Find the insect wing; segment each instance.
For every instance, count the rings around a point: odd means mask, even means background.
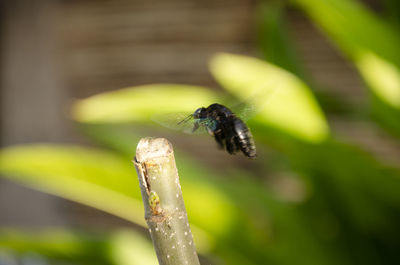
[[[270,93],[266,96],[260,93],[256,98],[256,96],[246,99],[245,101],[234,104],[232,104],[230,109],[235,113],[237,117],[238,117],[244,121],[246,121],[255,116],[266,106],[273,97],[273,96],[276,92],[276,90],[275,90],[271,93]]]
[[[241,102],[236,104],[231,107],[232,112],[238,117],[242,120],[245,121],[249,120],[251,118],[256,115],[259,111],[251,101],[246,101],[248,102]]]
[[[185,133],[191,134],[196,133],[194,134],[205,133],[206,131],[205,127],[200,124],[199,128],[195,131],[192,130],[195,128],[195,119],[194,119],[192,114],[188,113],[169,113],[167,114],[158,114],[153,116],[152,119],[156,122],[167,128],[178,131],[181,131]]]

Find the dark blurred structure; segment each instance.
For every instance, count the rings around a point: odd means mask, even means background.
[[[255,40],[255,12],[258,2],[249,0],[226,0],[212,1],[184,0],[155,1],[135,0],[96,1],[86,0],[63,1],[58,0],[17,0],[1,2],[1,116],[1,146],[33,142],[79,142],[84,141],[74,131],[68,119],[68,106],[72,99],[84,97],[104,91],[148,83],[183,83],[218,88],[207,69],[208,57],[217,52],[228,52],[253,55],[257,55]],[[355,70],[330,44],[300,12],[292,10],[290,14],[290,26],[303,61],[322,91],[335,94],[357,104],[365,101],[365,89]],[[0,179],[0,225],[23,225],[36,226],[67,224],[81,225],[85,223],[116,222],[114,218],[94,210],[22,187]],[[327,114],[336,132],[361,144],[376,154],[400,163],[400,147],[379,132],[375,132],[368,124],[347,123]],[[380,9],[379,1],[365,1],[372,7]],[[98,220],[100,214],[104,219]]]

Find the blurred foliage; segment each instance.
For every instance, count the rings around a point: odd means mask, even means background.
[[[360,106],[356,106],[352,105],[333,91],[328,89],[319,89],[303,62],[304,58],[298,53],[298,49],[296,41],[292,35],[293,34],[288,21],[289,15],[287,11],[289,7],[289,1],[273,0],[265,0],[260,2],[257,11],[257,45],[261,54],[264,59],[273,64],[293,73],[305,82],[312,89],[315,96],[320,103],[323,110],[333,114],[359,116]]]
[[[384,4],[386,16],[388,21],[392,24],[397,27],[400,27],[400,2],[396,0],[384,0]]]
[[[199,105],[206,105],[221,99],[221,95],[206,88],[193,86],[172,84],[159,84],[155,85],[149,85],[138,87],[134,89],[123,89],[109,93],[104,93],[90,97],[90,100],[80,100],[74,106],[73,111],[73,115],[76,120],[82,122],[94,123],[109,122],[117,123],[126,122],[150,122],[155,113],[193,111],[193,106]],[[157,106],[150,109],[149,106]]]
[[[102,264],[106,265],[117,264],[126,265],[149,264],[157,264],[157,260],[151,243],[141,235],[133,231],[127,230],[122,230],[107,234],[102,234],[90,232],[72,231],[57,229],[49,229],[42,231],[36,231],[9,229],[0,229],[0,247],[5,246],[3,255],[0,254],[0,264],[4,264],[1,259],[4,254],[8,252],[8,256],[16,260],[13,264],[18,260],[18,255],[23,256],[29,254],[41,255],[47,258],[42,261],[45,264],[65,264],[65,262],[70,262],[74,264]],[[37,264],[33,260],[31,264]]]
[[[226,92],[217,92],[201,87],[171,84],[155,84],[112,91],[77,101],[73,107],[72,115],[81,131],[105,148],[101,149],[74,146],[41,144],[8,147],[0,151],[0,173],[11,180],[103,210],[140,225],[144,226],[143,209],[134,168],[131,162],[138,140],[153,133],[157,128],[158,134],[169,133],[151,120],[154,115],[186,112],[191,113],[198,107],[217,102],[228,105],[236,101],[250,103],[254,117],[248,121],[260,154],[249,170],[236,165],[221,170],[206,165],[188,151],[175,146],[176,160],[181,180],[185,202],[198,251],[214,264],[327,264],[398,264],[398,247],[400,243],[400,167],[381,160],[351,143],[338,140],[329,125],[313,92],[305,82],[309,81],[297,56],[285,23],[286,1],[270,1],[261,3],[258,15],[259,21],[260,47],[265,57],[270,63],[249,57],[229,54],[218,54],[210,60],[210,71]],[[347,55],[359,70],[374,95],[373,111],[378,121],[393,132],[399,132],[400,90],[398,40],[396,29],[355,1],[343,0],[293,0]],[[0,246],[7,251],[14,251],[16,256],[31,251],[49,259],[79,264],[155,264],[150,242],[131,231],[117,231],[106,235],[101,233],[89,234],[50,230],[39,234],[5,230],[0,232]],[[193,141],[202,140],[200,136],[194,136]]]
[[[400,46],[400,35],[398,29],[371,12],[357,1],[349,0],[328,0],[324,1],[314,0],[291,0],[297,5],[304,9],[309,16],[336,45],[352,60],[369,87],[372,93],[372,108],[373,114],[382,125],[400,137],[400,124],[399,120],[400,112],[400,54],[398,50]],[[394,4],[395,1],[388,1],[387,3],[398,8],[398,3]]]
[[[136,184],[136,179],[132,178],[132,172],[134,172],[134,166],[116,154],[104,151],[75,146],[40,145],[36,144],[25,146],[17,146],[5,149],[0,153],[1,171],[16,181],[26,182],[30,185],[44,191],[56,194],[69,199],[103,209],[116,215],[143,225],[145,224],[142,215],[125,209],[136,208],[141,209],[142,205],[139,187]]]
[[[287,1],[261,1],[258,8],[257,18],[258,20],[258,30],[257,35],[259,48],[264,58],[268,61],[295,74],[304,80],[306,79],[306,73],[302,66],[294,44],[294,41],[290,33],[290,29],[287,24],[286,11],[287,5]]]

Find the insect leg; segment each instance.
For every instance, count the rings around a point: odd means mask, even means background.
[[[239,137],[236,135],[234,137],[235,148],[236,148],[235,150],[236,152],[239,151],[241,146]]]
[[[199,128],[199,123],[197,120],[194,124],[194,126],[192,130],[192,134],[193,133]]]
[[[236,148],[235,146],[234,139],[233,141],[234,137],[232,136],[230,136],[230,137],[226,139],[226,149],[228,152],[228,153],[232,154],[234,153]]]
[[[234,139],[235,137],[235,133],[234,135],[231,128],[225,128],[224,130],[225,134],[224,137],[225,135],[226,150],[231,154],[235,153],[236,147]]]
[[[220,149],[224,148],[224,134],[223,136],[222,131],[221,129],[216,131],[213,134],[216,141]]]
[[[178,125],[182,124],[182,123],[186,122],[192,118],[193,116],[193,114],[188,115],[185,119],[184,119],[179,122],[178,121]]]

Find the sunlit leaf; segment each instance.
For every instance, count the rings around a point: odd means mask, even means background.
[[[153,115],[161,113],[184,112],[192,112],[197,108],[203,106],[207,106],[222,99],[219,94],[209,89],[203,87],[173,84],[154,84],[117,90],[96,95],[79,101],[74,105],[73,112],[73,118],[81,122],[89,122],[93,123],[106,122],[143,122],[150,123]]]
[[[291,0],[305,10],[308,15],[345,51],[351,56],[356,56],[357,52],[365,50],[373,52],[384,60],[392,61],[396,65],[400,66],[400,55],[398,52],[400,37],[395,30],[357,1],[351,0],[327,0],[323,1],[317,0]]]
[[[364,78],[376,95],[389,104],[400,109],[400,68],[398,68],[389,61],[386,61],[381,58],[370,52],[366,52],[364,53],[360,53],[358,59],[356,63],[360,71]]]
[[[0,173],[11,179],[53,194],[67,198],[111,213],[139,224],[144,224],[143,214],[141,212],[143,207],[133,164],[110,152],[74,146],[50,145],[31,145],[10,147],[0,151]]]
[[[110,240],[110,252],[109,250],[110,259],[119,265],[154,265],[158,264],[158,263],[152,243],[147,239],[135,232],[128,230],[125,230],[114,233],[111,237]]]
[[[98,262],[102,264],[108,264],[106,251],[108,247],[106,242],[108,235],[100,236],[89,233],[81,233],[55,228],[49,228],[44,230],[34,231],[25,229],[5,228],[0,229],[0,249],[12,249],[14,252],[19,253],[33,252],[54,259],[68,261],[75,261]]]
[[[388,104],[400,110],[400,55],[399,51],[400,43],[400,34],[388,24],[356,1],[350,0],[292,0],[297,4],[303,8],[306,12],[323,30],[355,63],[364,79],[375,94],[382,100]]]
[[[4,228],[0,230],[0,249],[11,249],[18,254],[31,253],[35,253],[56,261],[59,263],[96,264],[137,265],[147,265],[158,264],[156,256],[151,242],[138,233],[131,230],[121,230],[111,233],[88,233],[71,231],[59,228],[46,229],[33,232],[25,229],[8,229]]]
[[[211,71],[215,77],[222,85],[227,90],[238,97],[243,100],[250,100],[255,103],[260,111],[258,116],[258,120],[285,131],[303,140],[314,142],[319,142],[325,140],[329,133],[329,129],[323,114],[308,87],[298,78],[294,75],[282,69],[275,66],[254,58],[244,56],[228,54],[219,54],[213,58],[210,65]]]

